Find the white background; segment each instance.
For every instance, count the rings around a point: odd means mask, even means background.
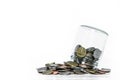
[[[102,60],[101,60],[100,64],[104,63],[102,67],[107,67],[112,69],[111,76],[112,77],[108,80],[112,79],[115,80],[115,79],[119,80],[120,68],[120,51],[119,53],[120,48],[119,43],[120,45],[120,36],[119,38],[120,30],[120,1],[118,0],[0,0],[0,79],[3,80],[45,80],[41,78],[40,79],[38,72],[37,74],[36,68],[40,67],[40,66],[49,61],[49,62],[57,58],[57,57],[61,58],[66,56],[68,55],[63,55],[67,52],[66,50],[70,51],[74,43],[75,36],[77,27],[80,25],[89,25],[104,30],[109,33],[109,35]],[[61,53],[62,54],[57,54],[57,53]],[[61,55],[63,56],[58,56]]]

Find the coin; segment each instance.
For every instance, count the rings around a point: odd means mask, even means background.
[[[49,67],[51,65],[48,63],[44,65],[47,67]]]
[[[65,64],[71,66],[71,67],[75,67],[78,66],[78,63],[71,61],[67,61],[69,62],[65,62]]]
[[[76,55],[76,56],[81,57],[85,57],[86,53],[86,49],[82,47],[79,48],[75,51]]]
[[[107,73],[108,73],[112,70],[106,68],[102,68],[101,70]]]
[[[86,51],[90,53],[94,53],[93,52],[95,49],[95,47],[89,47],[91,48],[87,48]]]
[[[79,69],[75,69],[72,71],[76,74],[86,74],[83,72]]]
[[[60,73],[57,71],[53,71],[52,74],[55,75]]]
[[[95,74],[96,72],[96,70],[92,69],[86,69],[86,71],[92,74]]]
[[[57,65],[54,63],[56,62],[51,62],[53,63],[49,63],[45,64],[46,67],[53,66]]]
[[[49,75],[53,73],[53,71],[51,70],[46,70],[48,71],[44,71],[43,74]]]
[[[88,57],[92,57],[93,54],[91,53],[87,53],[86,56]]]
[[[88,72],[83,68],[81,68],[80,71],[86,74],[88,74]]]
[[[69,71],[67,72],[61,72],[58,74],[63,75],[67,75],[74,74],[74,73]]]
[[[57,68],[58,67],[53,67],[55,66],[51,67],[50,65],[49,69],[52,70],[56,70]]]
[[[57,67],[58,65],[54,63],[48,64],[52,67]]]
[[[87,68],[87,65],[83,64],[79,64],[79,66],[83,68]]]
[[[97,58],[97,60],[100,56],[102,52],[100,51],[102,50],[96,49],[95,50],[93,54],[94,58]]]
[[[59,66],[56,68],[61,70],[62,69],[66,69],[68,67],[64,65],[60,65],[62,66]]]
[[[80,57],[76,56],[74,60],[74,62],[81,64],[83,60],[83,57]]]
[[[97,73],[100,74],[106,74],[106,72],[101,70],[98,70]]]
[[[75,51],[82,46],[78,44],[75,48]]]
[[[46,71],[48,69],[45,67],[41,67],[43,68],[39,68],[36,70],[40,73],[42,73]]]
[[[64,70],[58,70],[56,71],[63,72],[67,72],[69,70],[65,69],[62,69]]]
[[[84,68],[80,67],[74,67],[73,70],[74,73],[77,74],[85,74],[86,72]]]

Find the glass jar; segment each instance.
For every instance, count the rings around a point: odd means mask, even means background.
[[[75,43],[75,45],[73,47],[75,48],[73,52],[72,59],[78,63],[82,64],[90,62],[88,63],[94,67],[97,67],[99,59],[100,59],[100,57],[104,50],[105,45],[108,35],[108,33],[104,31],[97,28],[96,28],[89,26],[85,25],[81,25],[81,26],[78,30],[77,37]],[[81,53],[78,53],[82,50],[77,47],[84,47],[83,48]],[[83,55],[88,55],[87,57]],[[86,49],[86,53],[85,51],[84,49]],[[92,55],[91,57],[89,56]],[[77,51],[76,49],[77,48]]]

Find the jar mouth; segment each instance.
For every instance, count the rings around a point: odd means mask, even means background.
[[[81,27],[85,27],[96,30],[101,32],[107,35],[107,36],[110,35],[106,32],[100,29],[93,27],[85,25],[81,25]]]

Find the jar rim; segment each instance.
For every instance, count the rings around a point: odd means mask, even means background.
[[[93,27],[85,25],[81,25],[81,27],[86,27],[92,29],[94,29],[103,33],[107,35],[107,36],[110,35],[106,32],[100,29]]]

